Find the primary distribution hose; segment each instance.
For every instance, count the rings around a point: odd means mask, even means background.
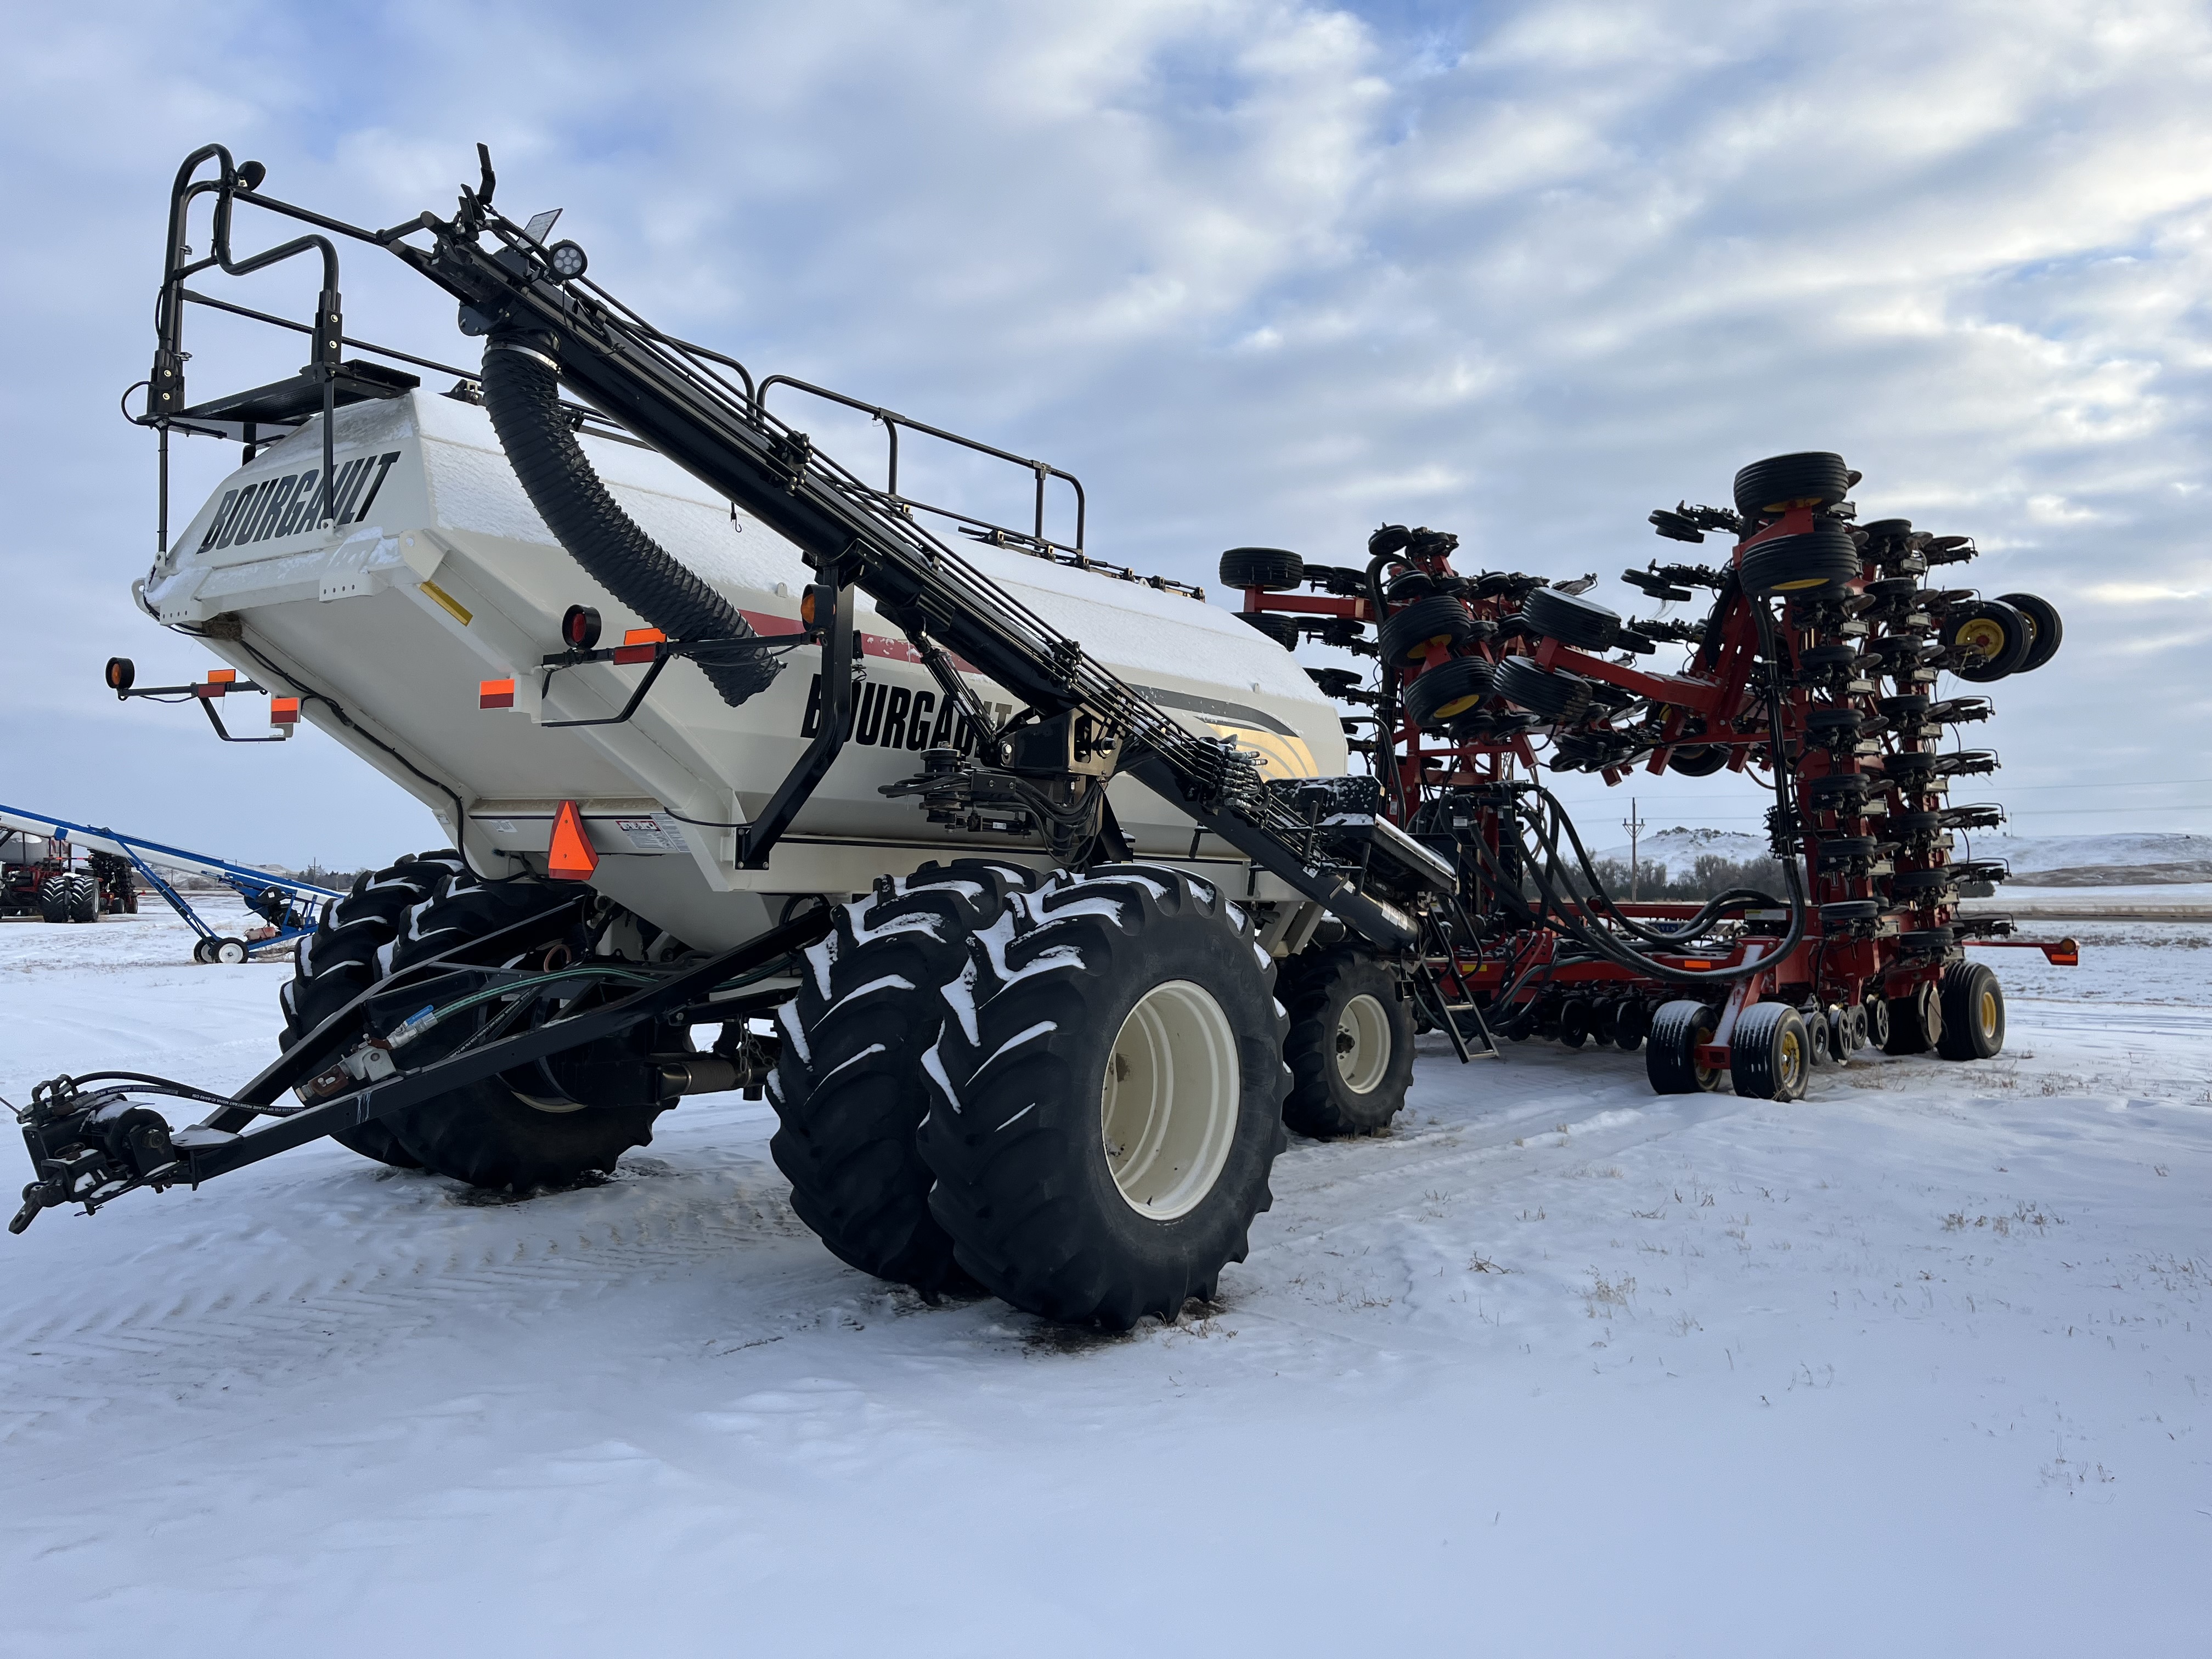
[[[616,502],[580,448],[558,396],[558,371],[549,343],[534,336],[504,334],[494,337],[484,355],[481,383],[484,404],[511,465],[532,504],[578,564],[615,598],[672,640],[750,639],[755,632],[733,605],[658,544]],[[769,685],[781,665],[757,653],[724,661],[703,655],[694,659],[724,701],[735,707]]]

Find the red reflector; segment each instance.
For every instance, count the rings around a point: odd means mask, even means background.
[[[516,682],[511,678],[480,681],[480,708],[486,709],[514,708]]]
[[[617,664],[652,662],[655,655],[653,647],[665,641],[665,633],[657,629],[647,628],[626,630],[622,645],[615,648],[611,659]]]
[[[271,697],[270,708],[270,720],[272,726],[295,726],[299,720],[301,700],[295,697]]]
[[[556,879],[587,880],[594,873],[599,858],[586,834],[579,809],[574,801],[562,801],[557,810],[553,826],[548,859],[548,874]]]
[[[1684,969],[1691,970],[1704,970],[1710,969],[1717,965],[1715,962],[1708,959],[1686,959],[1683,963]]]

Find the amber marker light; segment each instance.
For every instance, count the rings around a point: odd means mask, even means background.
[[[622,645],[614,649],[612,660],[618,664],[630,664],[653,661],[656,654],[655,647],[665,641],[666,635],[661,629],[647,628],[626,630]]]

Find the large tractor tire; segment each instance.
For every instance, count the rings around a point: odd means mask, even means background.
[[[973,973],[945,988],[949,1017],[927,1074],[933,1099],[917,1144],[936,1181],[930,1206],[965,1271],[1012,1305],[1044,1317],[1125,1330],[1146,1314],[1172,1320],[1190,1297],[1214,1297],[1224,1266],[1244,1259],[1252,1218],[1270,1206],[1269,1170],[1285,1138],[1281,1113],[1290,1079],[1282,1058],[1287,1022],[1273,997],[1273,970],[1243,912],[1218,889],[1158,866],[1105,866],[1025,901],[1000,939],[981,936]]]
[[[644,1048],[657,1029],[649,1022],[625,1034],[471,1085],[392,1114],[384,1120],[400,1146],[425,1169],[480,1188],[520,1193],[568,1186],[589,1174],[611,1171],[623,1152],[649,1143],[653,1121],[672,1102],[663,1098],[657,1070]],[[501,950],[502,966],[526,966],[584,943],[578,917],[588,890],[531,878],[488,882],[464,868],[446,875],[428,902],[414,907],[389,958],[394,973],[495,934],[522,927]],[[453,1053],[506,1006],[494,1000],[435,1026],[407,1049],[408,1064],[417,1066]]]
[[[88,923],[97,921],[100,913],[100,896],[98,884],[89,875],[73,873],[65,878],[66,890],[67,919],[73,923]]]
[[[280,1042],[287,1050],[382,975],[392,948],[412,908],[425,902],[445,878],[463,866],[459,853],[443,849],[401,859],[390,867],[358,876],[349,892],[327,905],[315,931],[300,940],[295,951],[295,975],[278,996],[285,1021]],[[333,1139],[363,1156],[400,1169],[421,1167],[381,1121],[333,1133]],[[204,940],[194,952],[196,961],[210,961]]]
[[[1355,947],[1341,947],[1294,959],[1281,970],[1281,1000],[1289,1016],[1290,1033],[1284,1054],[1294,1080],[1283,1112],[1287,1125],[1302,1134],[1323,1139],[1380,1133],[1403,1106],[1412,1073],[1415,1021],[1395,977],[1370,953]]]
[[[55,874],[43,878],[38,890],[38,902],[42,921],[51,924],[66,923],[70,919],[70,898],[66,876]]]
[[[964,1285],[950,1237],[930,1213],[931,1173],[915,1148],[915,1134],[929,1104],[921,1081],[945,1022],[947,1006],[939,988],[957,980],[969,963],[969,939],[1004,929],[1009,904],[1036,884],[1036,874],[1020,866],[969,859],[923,868],[836,911],[833,932],[805,953],[800,993],[778,1012],[783,1042],[769,1094],[781,1122],[769,1150],[793,1187],[793,1208],[840,1259],[867,1273],[913,1286],[928,1297]]]

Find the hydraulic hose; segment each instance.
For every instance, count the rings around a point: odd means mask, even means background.
[[[657,544],[616,502],[583,453],[558,398],[559,377],[550,343],[536,336],[503,332],[494,337],[484,354],[481,381],[484,404],[511,465],[532,505],[575,562],[616,599],[672,640],[745,640],[755,633],[734,606]],[[757,653],[721,660],[703,655],[694,659],[726,703],[738,706],[769,685],[782,665]]]

